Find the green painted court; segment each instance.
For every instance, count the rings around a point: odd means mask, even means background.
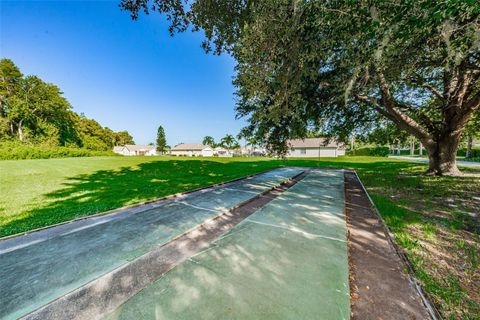
[[[211,188],[107,215],[85,219],[0,241],[0,319],[14,319],[19,317],[61,319],[67,318],[88,319],[94,314],[95,318],[118,319],[209,319],[216,318],[243,319],[247,318],[278,319],[348,319],[350,312],[346,226],[344,212],[344,174],[342,170],[283,168]],[[177,251],[166,249],[190,233],[202,233],[204,226],[225,216],[229,212],[262,197],[267,192],[296,177],[300,177],[296,182],[240,221],[223,229],[218,229],[215,237],[198,245],[198,250],[193,253],[180,245]],[[158,269],[166,264],[170,266],[164,271]]]
[[[349,319],[350,311],[346,233],[343,193],[343,171],[313,170],[307,176],[257,212],[250,216],[217,240],[209,247],[174,269],[114,311],[106,319],[253,319]]]

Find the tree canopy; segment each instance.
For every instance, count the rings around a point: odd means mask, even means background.
[[[381,118],[388,119],[398,127],[419,139],[428,151],[430,159],[429,172],[436,174],[457,174],[455,155],[464,127],[480,105],[480,6],[478,1],[377,0],[371,1],[315,1],[287,0],[237,1],[199,0],[194,1],[122,0],[121,7],[131,12],[135,20],[141,11],[158,11],[165,14],[171,23],[170,32],[204,29],[206,39],[202,47],[215,53],[228,52],[236,59],[237,116],[248,118],[249,124],[243,131],[243,136],[252,135],[280,154],[287,152],[286,140],[305,136],[311,127],[317,128],[344,141],[351,133],[371,126]]]
[[[126,131],[114,132],[108,128],[101,126],[97,121],[87,118],[72,111],[72,107],[58,87],[53,84],[44,81],[35,75],[24,76],[16,65],[10,59],[0,59],[0,140],[15,140],[32,143],[43,143],[53,146],[65,146],[82,147],[93,150],[109,150],[115,145],[133,143],[133,139]]]
[[[215,147],[216,146],[214,138],[210,136],[205,136],[202,141],[202,144],[205,145],[212,147]]]
[[[240,147],[239,143],[238,142],[233,135],[229,134],[226,135],[226,136],[221,139],[219,145],[229,150],[236,149]]]

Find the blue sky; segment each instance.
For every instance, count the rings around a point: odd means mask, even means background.
[[[215,56],[204,52],[200,46],[204,34],[188,32],[170,37],[167,30],[168,25],[160,14],[143,15],[136,21],[132,21],[128,13],[120,10],[117,1],[8,1],[0,0],[0,56],[12,59],[24,74],[33,74],[59,86],[76,111],[96,120],[114,130],[128,130],[133,136],[136,143],[154,142],[158,125],[162,125],[166,132],[168,143],[172,145],[182,142],[201,142],[204,135],[211,135],[217,140],[228,133],[236,135],[245,124],[244,120],[235,120],[234,107],[235,103],[234,88],[232,84],[234,61],[229,55]]]

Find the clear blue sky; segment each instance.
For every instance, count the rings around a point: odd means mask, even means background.
[[[154,142],[158,125],[162,125],[166,132],[168,144],[174,145],[180,142],[200,142],[206,134],[218,139],[228,133],[236,135],[244,124],[244,120],[235,120],[234,108],[235,102],[232,83],[234,60],[227,55],[217,56],[205,53],[200,46],[204,34],[188,32],[170,37],[167,28],[168,24],[160,14],[143,15],[136,21],[132,21],[128,13],[120,10],[116,1],[9,1],[0,0],[1,27],[0,32],[0,56],[12,59],[24,74],[33,74],[59,86],[76,111],[96,120],[116,131],[127,130],[133,135],[136,143]]]

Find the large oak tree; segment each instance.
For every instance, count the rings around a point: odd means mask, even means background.
[[[444,0],[440,1],[420,0],[322,1],[292,0],[197,0],[193,1],[171,0],[122,0],[121,7],[132,12],[133,18],[138,18],[140,12],[158,11],[165,14],[171,23],[170,29],[172,33],[188,30],[190,25],[195,30],[203,29],[207,38],[203,45],[207,51],[231,53],[237,62],[235,82],[238,96],[237,115],[249,118],[249,124],[244,130],[244,135],[253,135],[281,154],[287,151],[286,141],[290,138],[305,136],[311,126],[319,127],[324,132],[343,138],[356,129],[384,117],[421,141],[427,150],[430,158],[429,173],[440,175],[458,174],[455,156],[465,126],[474,113],[480,108],[480,3],[475,0]]]

